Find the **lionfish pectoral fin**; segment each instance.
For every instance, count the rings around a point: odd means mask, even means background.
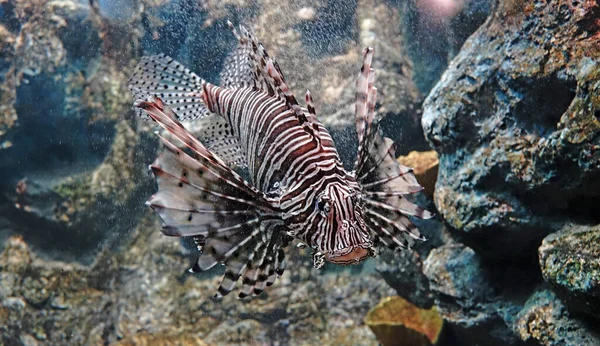
[[[379,129],[375,126],[365,138],[362,155],[357,159],[357,169],[355,175],[362,190],[365,214],[365,221],[378,240],[391,249],[396,249],[413,246],[415,240],[423,240],[416,226],[410,221],[409,216],[425,219],[433,218],[434,214],[416,205],[407,199],[407,195],[413,194],[423,189],[416,180],[412,169],[399,165],[395,157],[395,152],[393,142],[387,138],[383,138],[379,133]]]
[[[356,85],[355,118],[359,145],[355,167],[354,174],[362,190],[365,214],[365,220],[376,241],[382,243],[392,249],[398,249],[412,246],[415,240],[424,240],[417,228],[407,216],[412,216],[427,219],[433,217],[433,213],[423,209],[409,201],[406,196],[422,190],[411,169],[398,164],[395,154],[395,147],[392,140],[381,136],[378,125],[374,120],[375,107],[378,90],[374,87],[375,73],[372,67],[373,55],[373,48],[368,47],[364,51],[362,67]]]
[[[150,96],[159,97],[176,112],[180,121],[200,118],[208,116],[210,113],[205,106],[201,97],[201,93],[203,80],[198,76],[173,59],[161,53],[160,55],[146,56],[142,58],[135,68],[132,76],[128,82],[128,86],[135,98],[145,100]],[[144,117],[144,114],[138,107],[137,114]]]
[[[163,221],[163,231],[164,235],[192,237],[197,240],[202,252],[197,261],[191,269],[192,272],[206,271],[219,263],[226,264],[226,271],[219,287],[217,295],[226,295],[235,287],[235,283],[240,277],[244,277],[244,288],[251,281],[253,292],[260,292],[265,286],[273,283],[277,274],[283,273],[284,263],[283,249],[289,241],[275,208],[263,195],[228,166],[183,127],[176,117],[172,116],[170,108],[158,99],[152,99],[147,101],[137,101],[136,106],[141,108],[155,121],[189,149],[195,157],[191,156],[168,140],[161,137],[165,149],[151,166],[158,185],[158,192],[149,199],[148,203],[159,215]]]

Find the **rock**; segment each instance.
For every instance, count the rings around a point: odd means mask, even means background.
[[[434,303],[434,297],[430,289],[429,280],[423,273],[423,260],[428,257],[430,251],[441,246],[450,240],[450,237],[444,226],[443,221],[436,217],[428,220],[423,220],[416,218],[412,219],[413,223],[417,226],[421,234],[427,240],[422,242],[416,242],[411,250],[395,252],[383,248],[380,252],[376,266],[377,271],[390,287],[394,289],[398,295],[419,307],[423,309],[428,309],[432,307]],[[424,194],[419,194],[415,199],[415,203],[424,207],[428,210],[434,210],[435,208],[431,200]]]
[[[429,197],[433,196],[439,167],[439,162],[437,153],[433,151],[422,152],[412,151],[407,155],[398,157],[398,162],[403,165],[413,168],[415,176],[420,185],[424,187],[424,191]]]
[[[108,295],[89,284],[93,276],[80,266],[55,261],[41,260],[32,254],[21,238],[11,237],[0,256],[0,273],[3,285],[8,284],[10,289],[0,290],[0,319],[9,323],[3,323],[0,327],[0,344],[21,344],[25,342],[20,338],[28,334],[27,341],[48,344],[83,344],[90,330],[107,318],[105,311],[108,300]],[[19,277],[18,281],[11,280],[5,281],[4,277]],[[66,330],[60,326],[70,325]],[[103,280],[110,280],[107,276]]]
[[[239,322],[229,321],[223,323],[216,329],[206,336],[207,341],[216,345],[231,344],[260,345],[268,344],[267,330],[263,325],[256,321],[252,320],[244,320]]]
[[[3,1],[1,13],[7,28],[0,30],[1,45],[6,45],[6,55],[0,55],[0,75],[4,115],[18,117],[18,126],[0,134],[12,144],[9,148],[0,151],[0,170],[6,173],[0,185],[0,222],[6,223],[9,236],[17,232],[43,257],[88,263],[93,261],[98,247],[112,236],[132,227],[139,218],[141,190],[150,191],[151,179],[143,179],[154,141],[148,141],[146,134],[140,135],[134,121],[123,119],[130,115],[131,98],[126,88],[127,72],[139,54],[141,13],[135,13],[127,24],[104,20],[94,8],[95,3],[75,0],[53,1]],[[1,129],[6,121],[0,120]]]
[[[545,235],[559,227],[566,218],[589,218],[598,222],[600,190],[600,124],[598,118],[600,82],[598,76],[600,56],[597,15],[598,4],[575,1],[566,3],[551,1],[544,5],[533,1],[506,1],[497,7],[488,21],[469,38],[425,101],[422,123],[427,139],[440,156],[440,172],[436,186],[435,203],[445,221],[470,247],[487,258],[515,258],[530,255]]]
[[[418,254],[412,251],[390,252],[386,252],[380,254],[380,260],[376,268],[379,273],[389,286],[396,290],[397,294],[417,306],[424,309],[428,309],[432,307],[434,303],[433,296],[429,288],[429,282],[427,277],[423,274],[422,261]]]
[[[482,260],[472,249],[456,243],[449,243],[433,250],[429,254],[423,265],[423,271],[430,281],[430,287],[435,297],[435,303],[441,315],[448,323],[462,344],[517,345],[518,341],[512,330],[512,319],[520,308],[518,304],[502,297],[497,293],[496,288],[490,281],[492,274]]]
[[[600,345],[600,335],[597,328],[593,324],[589,324],[577,319],[570,315],[566,308],[558,297],[548,290],[542,290],[532,295],[523,308],[518,314],[515,329],[518,334],[523,341],[548,346],[561,346]]]
[[[140,333],[124,339],[115,344],[118,346],[140,346],[153,345],[176,346],[208,346],[208,344],[198,337],[187,333],[177,334],[156,334]]]
[[[481,260],[473,250],[460,244],[448,244],[432,250],[424,263],[423,273],[428,277],[430,284],[430,288],[434,291],[455,299],[460,302],[463,307],[469,308],[474,307],[481,302],[489,301],[493,294],[493,289],[487,279],[486,273],[481,262]]]
[[[116,133],[110,148],[110,152],[99,165],[75,175],[62,169],[49,169],[44,176],[34,174],[31,178],[21,180],[14,191],[6,192],[4,203],[0,203],[0,209],[5,210],[5,217],[16,228],[27,229],[23,233],[24,238],[36,249],[43,249],[38,255],[90,264],[95,259],[98,245],[131,227],[141,216],[143,200],[151,192],[152,179],[146,179],[146,167],[151,155],[147,154],[153,142],[141,138],[128,121],[119,121],[115,127]]]
[[[600,318],[600,226],[591,227],[583,226],[569,226],[562,230],[551,234],[544,239],[539,249],[539,261],[544,279],[550,284],[560,298],[564,300],[571,311],[576,312],[582,312]]]
[[[400,297],[385,297],[378,305],[369,311],[365,318],[365,322],[375,334],[380,342],[385,346],[397,345],[399,340],[403,340],[403,344],[408,345],[421,346],[434,345],[438,344],[443,327],[443,320],[434,308],[428,310],[420,309]]]
[[[14,296],[17,292],[23,278],[23,276],[31,264],[31,256],[29,248],[22,238],[17,236],[9,238],[6,244],[5,249],[0,258],[0,281],[3,283],[0,286],[0,298],[4,298]]]

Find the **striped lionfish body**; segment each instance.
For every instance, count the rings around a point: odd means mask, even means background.
[[[320,268],[327,261],[338,264],[355,264],[366,258],[376,256],[376,247],[381,244],[394,249],[404,248],[422,237],[406,215],[429,219],[433,214],[409,202],[405,196],[422,190],[410,169],[396,163],[393,141],[381,136],[373,120],[376,96],[371,47],[365,50],[362,69],[357,82],[355,114],[359,143],[357,158],[353,172],[345,171],[329,132],[317,119],[310,92],[305,93],[306,107],[301,107],[289,88],[279,67],[256,38],[244,26],[238,31],[230,24],[239,46],[227,58],[219,86],[208,83],[172,59],[163,55],[143,57],[128,85],[136,97],[135,106],[140,116],[149,116],[184,145],[182,149],[161,136],[165,149],[151,166],[158,183],[158,192],[147,201],[163,220],[163,233],[170,236],[194,237],[201,253],[191,272],[207,271],[219,262],[227,266],[217,295],[225,295],[232,291],[238,279],[242,277],[241,297],[260,293],[282,274],[285,266],[283,249],[294,239],[312,248],[315,267]],[[179,121],[199,118],[210,119],[197,139]],[[247,168],[252,183],[248,182],[232,169],[233,165]]]

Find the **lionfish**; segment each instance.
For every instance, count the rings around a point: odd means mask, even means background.
[[[405,196],[422,190],[411,169],[396,162],[394,143],[388,138],[382,137],[374,119],[377,90],[374,86],[373,48],[365,48],[362,66],[356,85],[355,118],[359,146],[353,172],[345,170],[328,130],[318,121],[310,92],[305,93],[306,108],[301,106],[290,89],[278,64],[249,30],[242,26],[237,29],[229,22],[230,27],[238,41],[237,47],[226,59],[219,86],[209,83],[167,55],[144,56],[136,67],[128,86],[135,96],[134,110],[142,117],[149,117],[180,142],[181,148],[159,134],[165,149],[150,167],[157,180],[158,190],[146,203],[163,219],[162,233],[168,236],[193,237],[201,253],[190,272],[203,272],[221,263],[227,267],[215,297],[225,296],[233,290],[239,278],[243,277],[240,298],[260,293],[282,275],[285,265],[283,249],[294,239],[299,240],[299,245],[312,247],[314,267],[321,268],[326,261],[341,265],[356,264],[377,254],[376,247],[383,245],[395,250],[412,245],[415,240],[425,240],[406,215],[426,219],[434,215],[410,202]],[[196,138],[179,121],[214,117]],[[251,183],[246,181],[233,167],[246,167]]]

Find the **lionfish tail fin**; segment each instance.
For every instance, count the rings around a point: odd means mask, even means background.
[[[158,97],[177,113],[179,121],[189,120],[206,117],[210,114],[201,97],[202,85],[204,81],[194,73],[175,60],[163,54],[159,55],[145,56],[140,60],[134,70],[134,72],[128,82],[128,87],[133,94],[135,99],[140,99],[144,100],[151,96]],[[145,117],[145,113],[140,108],[136,108],[136,113],[140,116]]]
[[[136,101],[135,105],[146,113],[186,147],[191,155],[168,140],[161,137],[165,149],[150,167],[156,178],[159,191],[146,202],[159,214],[163,222],[163,234],[170,236],[191,237],[195,239],[201,254],[191,270],[193,272],[203,272],[213,267],[218,263],[226,264],[226,271],[219,287],[217,295],[224,296],[233,290],[238,279],[243,276],[246,283],[249,274],[254,279],[255,272],[251,270],[254,266],[260,268],[258,276],[254,281],[258,290],[265,282],[272,282],[271,269],[282,272],[283,262],[282,248],[287,245],[283,240],[283,233],[276,231],[279,221],[277,214],[272,204],[255,188],[248,183],[209,150],[183,127],[172,110],[159,99],[150,99],[146,101]]]

